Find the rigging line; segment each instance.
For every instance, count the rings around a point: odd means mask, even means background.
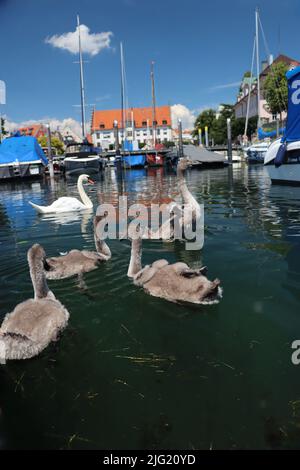
[[[247,134],[248,124],[249,118],[250,100],[252,87],[252,83],[254,64],[255,57],[256,43],[256,36],[254,36],[254,40],[252,56],[251,69],[250,80],[248,96],[247,104],[246,117],[245,123],[244,136],[248,135]]]
[[[281,91],[280,88],[278,79],[275,74],[273,64],[270,64],[270,68],[272,75],[275,80],[275,82],[276,88],[275,88],[277,96],[282,105],[283,105],[284,111],[288,111],[287,110],[286,104]],[[262,24],[259,14],[258,16],[259,22],[262,35],[264,43],[265,49],[265,51],[268,57],[270,57],[270,52]]]

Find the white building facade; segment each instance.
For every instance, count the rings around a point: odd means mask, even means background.
[[[120,144],[125,138],[129,141],[134,141],[142,145],[151,145],[153,141],[152,116],[152,108],[131,108],[128,113],[131,119],[127,119],[125,133],[122,127],[122,121],[121,110],[114,110],[94,111],[92,116],[91,133],[94,146],[102,148],[106,150],[115,145],[115,132],[113,127],[114,121],[118,122]],[[156,107],[155,120],[156,122],[155,139],[157,143],[164,143],[172,140],[172,136],[171,115],[169,106]]]

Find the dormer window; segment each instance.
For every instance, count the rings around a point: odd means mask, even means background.
[[[162,120],[162,124],[165,125],[167,125],[167,120]]]
[[[105,125],[104,124],[100,124],[99,128],[100,126],[100,129],[105,129]]]
[[[142,125],[143,127],[147,126],[147,122],[146,121],[142,121]]]

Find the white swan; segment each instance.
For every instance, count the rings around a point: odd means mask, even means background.
[[[43,248],[39,245],[35,243],[28,251],[28,260],[31,278],[34,290],[34,299],[30,299],[18,304],[12,312],[6,315],[0,328],[0,360],[23,359],[27,359],[36,356],[49,345],[51,341],[56,341],[60,332],[66,327],[69,317],[69,313],[49,289],[47,285],[44,271],[45,255]]]
[[[51,213],[60,213],[67,212],[80,211],[94,208],[91,199],[87,195],[83,187],[83,183],[87,183],[94,184],[94,182],[90,179],[88,175],[83,174],[79,176],[77,184],[78,191],[81,198],[82,202],[76,198],[72,197],[61,197],[54,202],[49,206],[40,206],[29,201],[32,207],[40,213],[46,214]]]

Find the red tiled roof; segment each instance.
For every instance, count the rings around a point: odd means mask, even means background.
[[[44,133],[46,133],[46,128],[41,124],[33,124],[28,126],[20,128],[19,131],[21,134],[26,135],[36,136],[39,131],[41,131]]]
[[[120,108],[114,110],[94,110],[92,117],[92,124],[91,128],[92,132],[101,128],[104,129],[112,129],[114,120],[118,121],[120,128],[122,119]],[[148,119],[150,127],[152,124],[152,107],[145,107],[143,108],[131,108],[127,110],[127,120],[131,122],[131,112],[133,112],[133,118],[135,122],[135,127],[138,128],[146,127]],[[171,115],[170,106],[161,106],[156,108],[156,117],[157,125],[160,126],[164,125],[171,126]]]
[[[281,54],[275,58],[273,62],[273,64],[280,62],[282,62],[286,64],[290,67],[300,66],[300,62],[285,55]],[[260,76],[263,76],[268,74],[271,68],[271,65],[268,65],[260,74]]]

